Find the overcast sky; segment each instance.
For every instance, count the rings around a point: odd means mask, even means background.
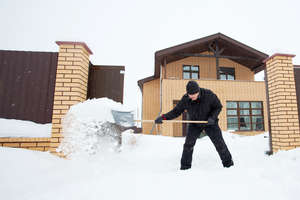
[[[197,0],[151,0],[147,1],[139,0],[46,0],[0,0],[0,18],[1,24],[0,50],[59,51],[55,41],[84,41],[94,53],[91,57],[92,64],[103,65],[125,65],[125,74],[124,103],[131,106],[136,106],[141,97],[137,85],[137,80],[153,75],[154,67],[154,55],[155,51],[220,32],[230,37],[267,54],[280,53],[288,53],[295,54],[294,64],[300,64],[300,11],[300,0],[253,0],[249,1],[233,0],[209,0],[205,1]]]

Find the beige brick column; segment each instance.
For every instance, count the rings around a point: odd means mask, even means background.
[[[88,77],[89,61],[89,57],[92,53],[85,43],[79,42],[71,42],[57,41],[56,44],[59,45],[59,51],[57,68],[55,88],[54,101],[52,123],[52,134],[50,146],[50,152],[59,155],[56,150],[60,143],[62,138],[62,128],[61,124],[63,116],[65,115],[71,106],[80,102],[86,100],[87,90]]]
[[[295,86],[294,71],[292,61],[294,55],[284,54],[274,54],[274,55],[265,60],[266,66],[266,72],[268,83],[268,88],[270,111],[271,143],[273,152],[277,152],[279,150],[289,150],[300,146],[300,139],[299,124],[296,91]]]

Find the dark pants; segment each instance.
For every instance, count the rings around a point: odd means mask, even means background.
[[[222,161],[224,167],[225,166],[227,162],[228,163],[232,161],[232,157],[226,145],[222,136],[222,133],[220,129],[218,124],[210,126],[205,126],[189,125],[188,130],[187,136],[186,137],[182,155],[181,162],[181,166],[187,168],[191,167],[192,161],[192,157],[194,146],[198,137],[204,129],[206,133],[214,145]]]

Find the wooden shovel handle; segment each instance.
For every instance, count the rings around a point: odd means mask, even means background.
[[[209,122],[205,121],[199,121],[183,120],[163,120],[163,122],[172,123],[198,123],[205,124]],[[154,120],[133,120],[136,122],[148,122],[152,123],[150,122],[154,123],[156,121]]]

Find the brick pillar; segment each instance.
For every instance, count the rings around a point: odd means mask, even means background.
[[[59,155],[56,150],[60,143],[62,138],[62,128],[61,124],[63,116],[65,115],[71,106],[82,101],[86,100],[87,90],[88,77],[89,63],[89,57],[92,53],[85,43],[79,42],[71,42],[57,41],[56,44],[59,45],[59,51],[57,68],[55,88],[54,101],[52,123],[52,133],[50,147],[50,152]]]
[[[264,61],[266,64],[266,72],[268,84],[268,90],[270,110],[270,127],[272,151],[275,152],[279,150],[289,150],[300,146],[300,139],[299,124],[297,104],[297,99],[295,86],[294,71],[292,61],[294,55],[282,54],[275,54]]]

